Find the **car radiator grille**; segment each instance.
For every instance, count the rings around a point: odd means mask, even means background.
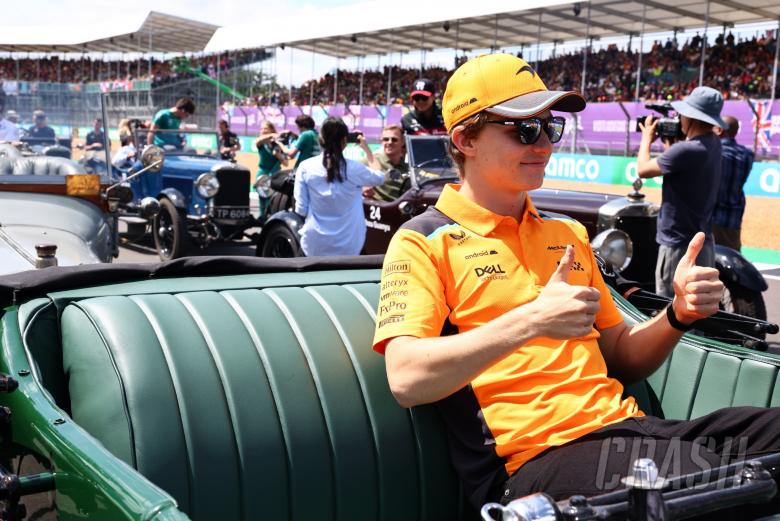
[[[237,170],[220,170],[215,173],[220,184],[220,188],[214,199],[215,206],[249,206],[249,172]]]

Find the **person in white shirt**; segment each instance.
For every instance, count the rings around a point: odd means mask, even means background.
[[[343,151],[347,144],[348,128],[341,119],[332,117],[325,120],[321,128],[322,153],[302,162],[296,171],[294,188],[295,212],[305,217],[305,223],[301,231],[301,247],[306,256],[338,256],[359,255],[365,240],[366,228],[362,204],[362,187],[367,186],[378,186],[384,182],[384,174],[367,145],[363,134],[358,135],[358,142],[368,158],[369,168],[359,162],[344,158]]]
[[[3,111],[4,113],[5,95],[0,96],[0,142],[10,142],[19,141],[21,137],[21,133],[18,126],[13,122],[8,119],[2,117]]]

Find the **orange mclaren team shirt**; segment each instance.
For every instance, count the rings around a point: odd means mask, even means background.
[[[474,503],[481,504],[491,488],[511,476],[520,466],[549,447],[562,445],[609,424],[642,414],[633,398],[622,399],[623,387],[618,381],[607,376],[607,367],[598,346],[599,331],[619,324],[624,320],[615,305],[596,265],[584,227],[573,219],[536,211],[528,197],[521,221],[490,212],[458,193],[459,185],[446,185],[435,207],[407,222],[393,237],[384,261],[373,349],[383,354],[387,341],[397,336],[440,337],[447,322],[460,333],[478,327],[510,310],[534,300],[555,271],[568,243],[575,246],[575,257],[568,283],[595,287],[601,292],[600,309],[594,327],[587,336],[565,340],[535,338],[486,370],[465,387],[437,404],[448,426],[453,462]]]

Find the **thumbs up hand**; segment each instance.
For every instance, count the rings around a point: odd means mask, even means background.
[[[568,246],[556,270],[550,278],[547,284],[536,299],[525,306],[532,315],[534,323],[538,330],[538,336],[560,339],[578,338],[591,333],[596,314],[600,308],[600,293],[596,288],[568,284],[568,276],[574,262],[574,250],[573,246]]]
[[[677,266],[673,281],[673,287],[675,295],[672,303],[675,315],[680,322],[687,325],[699,319],[708,317],[718,311],[719,303],[723,293],[724,285],[719,279],[717,269],[713,268],[697,266],[696,259],[703,247],[705,240],[705,233],[699,232],[692,239],[685,254]]]

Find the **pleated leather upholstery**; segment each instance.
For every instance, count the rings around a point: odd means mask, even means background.
[[[406,410],[397,405],[387,387],[383,357],[370,350],[378,288],[377,283],[165,294],[97,297],[68,304],[61,316],[63,364],[68,380],[73,419],[114,453],[171,494],[194,520],[260,520],[451,520],[465,517],[456,478],[450,465],[445,432],[435,409],[424,407]]]
[[[780,385],[777,378],[780,360],[776,357],[755,352],[738,353],[715,349],[709,350],[684,342],[680,342],[664,365],[647,380],[660,400],[665,417],[672,419],[688,419],[698,417],[724,407],[735,406],[780,406]]]

